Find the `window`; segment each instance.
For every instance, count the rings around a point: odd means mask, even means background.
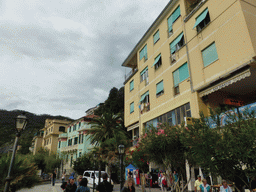
[[[79,157],[81,157],[82,152],[79,152]]]
[[[134,112],[134,103],[133,101],[130,105],[130,114]]]
[[[134,88],[134,81],[133,79],[130,83],[130,90],[131,92]]]
[[[71,132],[71,127],[69,127],[69,132]]]
[[[72,167],[73,161],[73,154],[71,154],[70,161],[70,167]]]
[[[176,95],[180,93],[179,90],[179,83],[180,83],[186,79],[189,78],[189,74],[188,67],[187,63],[184,64],[175,71],[173,72],[174,86],[174,95]]]
[[[203,50],[202,53],[203,60],[204,66],[205,67],[209,65],[218,59],[218,55],[216,50],[216,46],[215,43],[212,43],[212,44]]]
[[[141,82],[145,80],[147,80],[148,76],[148,67],[146,67],[140,74],[141,78],[140,76],[141,80]]]
[[[163,94],[164,92],[163,80],[161,81],[157,84],[156,85],[156,95],[159,96]]]
[[[74,144],[75,146],[78,142],[78,137],[75,137],[74,140]]]
[[[61,145],[61,141],[59,141],[59,144],[58,146],[60,149]]]
[[[173,41],[172,42],[170,45],[170,49],[172,55],[173,54],[179,50],[185,43],[184,40],[184,36],[183,32]]]
[[[90,177],[90,173],[89,172],[85,172],[83,176],[88,177]]]
[[[154,63],[153,63],[152,67],[155,66],[155,69],[158,69],[161,65],[162,64],[161,59],[161,54],[159,54],[155,59]]]
[[[79,134],[79,138],[78,142],[80,145],[81,141],[81,134]]]
[[[160,38],[159,29],[153,36],[154,45]]]
[[[65,127],[64,126],[60,126],[59,128],[59,132],[65,132]]]
[[[149,91],[148,91],[141,96],[139,108],[142,114],[144,111],[149,111],[150,110],[149,97]]]
[[[84,136],[85,135],[81,134],[81,143],[83,143],[83,140]]]
[[[76,129],[76,125],[77,124],[73,125],[73,131],[77,130]]]
[[[176,9],[167,20],[168,24],[168,32],[169,36],[173,33],[173,29],[172,27],[174,22],[179,18],[181,14],[180,13],[180,7],[179,5]]]
[[[147,45],[145,45],[142,50],[141,50],[139,54],[140,56],[140,61],[143,57],[146,62],[147,58]]]
[[[51,127],[51,132],[53,132],[53,127]]]
[[[193,29],[196,27],[197,28],[197,32],[199,32],[210,22],[210,18],[208,8],[206,8],[196,19],[195,25],[194,25]]]
[[[68,146],[71,146],[72,144],[72,139],[69,139],[68,142]]]

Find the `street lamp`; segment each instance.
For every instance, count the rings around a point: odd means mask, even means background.
[[[20,116],[17,116],[16,121],[16,129],[17,131],[15,141],[14,143],[12,156],[8,172],[8,174],[5,180],[6,180],[6,182],[4,192],[8,192],[9,191],[10,183],[11,179],[12,181],[11,174],[11,173],[15,157],[15,155],[17,148],[18,140],[21,134],[21,133],[25,128],[27,123],[27,119],[26,116],[22,115],[18,115]]]
[[[118,146],[118,150],[120,157],[120,192],[122,191],[123,183],[123,172],[122,174],[123,170],[123,157],[125,149],[124,150],[124,145],[120,145]]]
[[[94,171],[93,184],[93,192],[94,192],[95,186],[96,188],[95,181],[95,174],[96,160],[96,154],[93,154],[94,164]]]

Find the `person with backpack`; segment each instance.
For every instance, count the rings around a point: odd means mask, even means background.
[[[112,192],[113,190],[113,185],[109,182],[107,181],[108,177],[107,173],[105,173],[102,175],[103,181],[104,182],[100,182],[98,186],[96,187],[96,191],[101,192]]]

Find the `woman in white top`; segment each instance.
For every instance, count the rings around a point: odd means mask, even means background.
[[[220,188],[220,192],[232,192],[232,190],[230,186],[229,187],[226,181],[227,180],[222,180],[222,186]]]

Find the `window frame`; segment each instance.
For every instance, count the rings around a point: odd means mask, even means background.
[[[218,54],[216,45],[215,41],[214,41],[201,51],[202,58],[203,62],[203,68],[207,67],[219,59],[219,55]],[[210,64],[205,65],[204,61],[203,52],[212,46],[214,43],[216,53],[218,57],[216,57],[218,58],[214,60],[209,63]]]
[[[158,93],[156,92],[156,96],[157,98],[164,94],[164,83],[163,85],[163,90]],[[163,80],[159,81],[156,85],[156,89],[157,91],[157,85],[161,83],[162,82],[163,84]]]
[[[167,29],[168,37],[170,37],[173,33],[173,26],[171,30],[169,30],[169,22],[168,24],[169,17],[170,19],[178,8],[180,9],[180,5],[179,4],[167,19]],[[180,16],[181,18],[181,11],[179,15],[173,22],[172,20],[172,27],[173,25],[176,21],[177,21]]]
[[[130,80],[130,92],[134,90],[134,78],[131,82]],[[133,81],[133,88],[131,90],[131,84]]]
[[[130,103],[130,113],[131,115],[134,111],[134,102]],[[131,111],[131,107],[133,103],[133,111]]]
[[[147,68],[147,70],[142,74],[140,74],[140,83],[147,79],[148,77],[148,68],[146,67],[142,70],[145,71],[143,70]]]
[[[146,43],[140,51],[139,50],[139,54],[140,60],[139,58],[140,62],[144,57],[144,62],[148,59],[147,54],[147,45]],[[145,52],[145,50],[144,50],[146,47],[146,54],[144,53],[143,57],[141,59],[141,52],[144,51]]]
[[[155,45],[160,39],[160,30],[159,29],[154,33],[153,38],[153,44]],[[158,34],[158,38],[155,42],[155,35]]]
[[[211,21],[211,20],[208,7],[205,9],[203,9],[205,10],[201,12],[196,18],[197,19],[207,8],[208,10],[207,15],[205,17],[196,27],[197,33],[199,33],[205,28],[207,27],[205,26],[209,26],[208,25]]]

